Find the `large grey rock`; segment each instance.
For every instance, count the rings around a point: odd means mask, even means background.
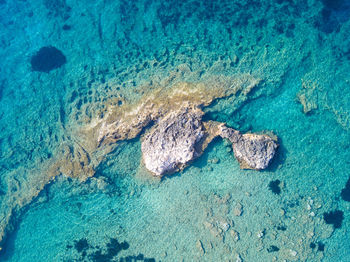
[[[155,175],[160,176],[173,172],[182,168],[190,161],[199,156],[202,152],[200,145],[205,133],[201,121],[202,115],[202,111],[198,109],[186,108],[175,112],[171,112],[159,120],[157,124],[144,136],[141,147],[145,167]]]

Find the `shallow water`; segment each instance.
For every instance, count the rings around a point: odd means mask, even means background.
[[[7,234],[1,242],[0,261],[252,261],[350,261],[350,204],[341,195],[350,176],[350,90],[350,2],[346,0],[328,1],[223,1],[162,1],[150,0],[128,1],[86,1],[56,0],[20,1],[0,0],[0,222],[0,229]],[[205,109],[205,119],[220,121],[243,132],[273,131],[279,138],[280,147],[271,166],[264,171],[241,170],[227,141],[215,138],[204,154],[183,171],[160,180],[145,171],[141,163],[140,137],[119,143],[97,167],[95,175],[84,182],[62,174],[51,182],[46,165],[59,156],[60,146],[75,139],[70,130],[88,123],[107,103],[133,103],[150,90],[160,86],[168,88],[178,82],[203,83],[218,76],[228,77],[247,73],[261,82],[249,95],[232,96],[218,100]],[[44,46],[54,46],[64,54],[67,63],[40,72],[31,65],[32,58]],[[334,211],[340,211],[334,221],[325,218]]]

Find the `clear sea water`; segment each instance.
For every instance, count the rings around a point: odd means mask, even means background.
[[[0,261],[290,261],[350,261],[350,204],[349,200],[350,174],[350,0],[344,0],[137,0],[133,1],[123,0],[0,0],[0,214],[1,246]],[[119,97],[126,101],[138,101],[143,86],[168,85],[184,81],[199,83],[216,76],[231,76],[242,73],[261,79],[259,86],[242,101],[236,103],[233,97],[218,100],[206,109],[206,119],[221,121],[243,132],[273,131],[279,138],[280,147],[270,169],[263,171],[240,170],[228,143],[220,139],[213,141],[203,155],[182,171],[159,181],[143,170],[141,163],[140,137],[120,143],[97,167],[95,176],[84,182],[62,174],[48,184],[46,165],[57,156],[61,145],[71,140],[70,127],[83,123],[84,118],[94,117],[94,109]],[[49,70],[34,70],[33,58],[41,48],[53,46],[63,54],[67,61]],[[46,69],[51,65],[41,64]]]

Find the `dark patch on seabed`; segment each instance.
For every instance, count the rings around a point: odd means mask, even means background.
[[[277,179],[278,180],[271,181],[268,186],[269,186],[269,189],[275,194],[279,195],[281,192],[280,185],[281,181]]]
[[[42,47],[36,54],[32,56],[30,63],[31,63],[32,69],[34,71],[44,72],[48,73],[52,70],[56,69],[60,67],[66,63],[66,58],[62,52],[55,47],[51,46],[45,46],[47,47]]]
[[[327,224],[331,224],[335,227],[333,228],[341,228],[342,222],[344,218],[343,211],[337,210],[327,213],[326,211],[324,214],[324,219]]]
[[[69,244],[65,248],[70,249],[74,247],[76,251],[80,254],[78,261],[89,261],[98,262],[102,262],[117,261],[116,258],[120,252],[129,248],[129,243],[125,241],[120,243],[116,238],[110,238],[109,242],[104,247],[98,246],[92,246],[85,237],[81,239],[74,241],[73,245]],[[146,257],[141,253],[137,255],[131,255],[124,257],[120,257],[119,261],[127,262],[136,261],[153,262],[157,261],[153,258],[148,258]]]
[[[60,17],[61,18],[65,21],[69,19],[70,17],[70,15],[71,7],[67,5],[66,0],[44,0],[44,6],[47,8],[48,12],[48,16]]]
[[[321,242],[318,242],[317,244],[318,248],[317,246],[317,251],[323,252],[325,248],[325,244]],[[316,244],[312,242],[311,244],[310,242],[310,247],[311,249],[315,249],[316,248]]]
[[[277,228],[277,230],[283,231],[287,231],[285,230],[287,229],[285,225],[279,225],[275,228]]]
[[[346,201],[350,202],[350,176],[349,178],[344,189],[342,189],[341,194],[341,198],[345,201]]]
[[[274,252],[278,252],[280,250],[277,246],[273,245],[271,245],[271,246],[267,248],[267,250],[269,253]]]
[[[340,28],[340,25],[350,19],[350,0],[322,0],[324,7],[321,11],[319,18],[315,23],[315,26],[320,30],[327,34],[334,32],[338,32]]]

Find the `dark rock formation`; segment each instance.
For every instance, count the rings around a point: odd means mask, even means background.
[[[66,63],[66,58],[62,52],[56,48],[51,46],[46,46],[48,47],[42,47],[36,54],[32,56],[31,61],[32,70],[34,71],[45,72],[47,73],[51,71],[60,67]]]

